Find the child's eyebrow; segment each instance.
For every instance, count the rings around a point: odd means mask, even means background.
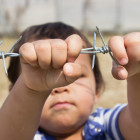
[[[92,63],[92,69],[94,69],[95,59],[96,52],[97,53],[101,53],[106,54],[104,53],[109,53],[109,54],[114,62],[118,65],[119,64],[115,58],[113,57],[111,49],[107,46],[101,33],[99,28],[96,26],[96,28],[99,34],[102,41],[103,45],[102,47],[96,47],[96,32],[94,32],[94,43],[93,47],[89,48],[85,48],[81,49],[81,52],[79,53],[88,54],[93,54]]]

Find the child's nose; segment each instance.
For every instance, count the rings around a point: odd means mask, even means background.
[[[52,94],[57,94],[67,92],[65,93],[69,93],[69,89],[66,87],[58,87],[60,88],[56,88],[52,90]]]

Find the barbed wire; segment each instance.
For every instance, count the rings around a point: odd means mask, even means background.
[[[98,53],[100,53],[104,54],[109,53],[111,57],[116,64],[118,64],[118,63],[114,57],[113,57],[111,49],[107,46],[101,33],[98,27],[96,25],[96,28],[99,34],[102,41],[103,45],[102,47],[96,47],[96,32],[94,32],[94,42],[93,47],[89,48],[85,48],[81,49],[81,52],[79,53],[88,54],[93,54],[92,63],[92,69],[94,69],[95,59],[95,55]],[[11,48],[8,52],[9,53],[6,53],[2,51],[0,51],[0,59],[4,60],[3,61],[3,64],[6,75],[8,76],[7,68],[6,67],[5,58],[8,57],[18,57],[21,55],[18,53],[12,53],[12,51],[18,42],[21,40],[22,36],[21,35]],[[0,41],[0,46],[2,43],[2,41]]]
[[[21,35],[18,39],[17,41],[16,39],[16,41],[9,51],[7,52],[9,53],[6,53],[2,51],[0,51],[0,59],[4,60],[3,61],[3,64],[6,75],[8,76],[7,68],[6,67],[5,58],[8,57],[17,57],[21,55],[18,53],[12,53],[12,51],[18,42],[21,40],[22,36]],[[3,41],[0,41],[0,45],[1,45]]]
[[[81,49],[81,52],[79,53],[88,54],[93,54],[92,63],[92,69],[94,69],[95,61],[95,56],[97,53],[101,53],[104,54],[109,53],[110,56],[114,62],[118,65],[119,64],[115,58],[113,57],[111,49],[107,46],[101,33],[99,28],[96,26],[96,28],[102,41],[103,45],[102,47],[96,47],[96,32],[94,32],[94,42],[93,47],[89,48],[87,48]]]

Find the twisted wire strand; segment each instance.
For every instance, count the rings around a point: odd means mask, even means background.
[[[5,53],[2,51],[0,51],[0,59],[4,60],[3,61],[4,70],[7,76],[8,76],[8,74],[6,66],[5,58],[8,57],[19,57],[21,55],[17,53]]]
[[[8,53],[0,52],[0,59],[4,59],[3,58],[4,55],[4,58],[9,57],[17,57],[21,55],[18,53]]]
[[[85,54],[93,54],[92,63],[92,69],[94,68],[95,60],[95,56],[97,53],[101,53],[104,54],[109,53],[109,54],[113,60],[116,64],[119,64],[113,56],[112,53],[111,49],[106,45],[103,37],[98,27],[96,27],[97,30],[103,43],[103,46],[101,47],[96,47],[96,34],[94,31],[94,43],[93,47],[89,48],[85,48],[81,49],[80,53]],[[12,53],[12,51],[18,42],[21,40],[22,36],[21,35],[11,48],[8,52],[9,53],[5,53],[2,51],[0,51],[0,59],[4,60],[3,61],[3,64],[6,75],[8,76],[7,68],[6,67],[5,58],[8,57],[17,57],[22,56],[18,53]],[[0,41],[0,46],[2,43],[2,41]]]
[[[109,53],[110,56],[114,62],[118,65],[119,65],[118,61],[114,58],[111,50],[106,44],[102,35],[99,28],[96,26],[96,28],[98,32],[100,37],[103,44],[103,46],[102,47],[98,47],[97,49],[96,44],[96,34],[94,31],[94,43],[93,47],[89,48],[86,48],[82,49],[80,53],[87,54],[93,54],[92,65],[92,70],[94,67],[95,61],[95,57],[96,53],[100,53],[104,54]]]
[[[9,53],[6,53],[2,51],[0,51],[0,59],[4,60],[3,61],[4,70],[7,76],[8,76],[8,74],[6,66],[5,58],[8,57],[18,57],[21,55],[18,53],[12,53],[12,51],[18,42],[21,40],[22,36],[21,35],[18,39],[17,41],[16,39],[16,41],[9,51],[7,52]],[[0,46],[2,43],[2,41],[0,41]]]
[[[111,51],[107,46],[101,46],[103,47],[98,47],[97,49],[97,46],[95,51],[93,48],[87,48],[81,49],[80,53],[85,54],[90,54],[103,53],[103,54],[108,53]]]
[[[94,50],[93,49],[95,48],[91,48],[81,49],[81,52],[79,53],[88,54],[93,54],[93,57],[94,59],[92,63],[92,70],[94,68],[95,58],[94,54],[99,53],[103,53],[104,54],[109,52],[110,51],[108,47],[106,46],[102,46],[104,47],[96,48],[96,50]],[[6,67],[5,58],[8,57],[17,57],[22,56],[18,53],[5,53],[2,51],[0,51],[0,59],[4,60],[3,61],[4,70],[7,76],[8,76],[7,68]],[[92,50],[93,50],[94,51],[90,51]]]

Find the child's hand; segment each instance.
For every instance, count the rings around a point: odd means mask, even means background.
[[[117,79],[126,79],[126,78],[134,75],[138,73],[140,73],[140,32],[133,32],[128,34],[123,37],[117,36],[112,37],[109,41],[109,46],[111,49],[113,53],[113,55],[119,63],[121,65],[116,65],[114,62],[112,70],[113,76]]]
[[[41,40],[30,43],[25,43],[25,44],[21,46],[20,50],[21,58],[21,68],[23,80],[26,86],[31,89],[39,92],[44,91],[48,91],[60,86],[64,86],[69,84],[76,80],[76,79],[82,75],[81,65],[74,63],[75,60],[78,56],[82,47],[83,43],[81,38],[77,35],[70,35],[66,40],[56,39],[51,39]]]

